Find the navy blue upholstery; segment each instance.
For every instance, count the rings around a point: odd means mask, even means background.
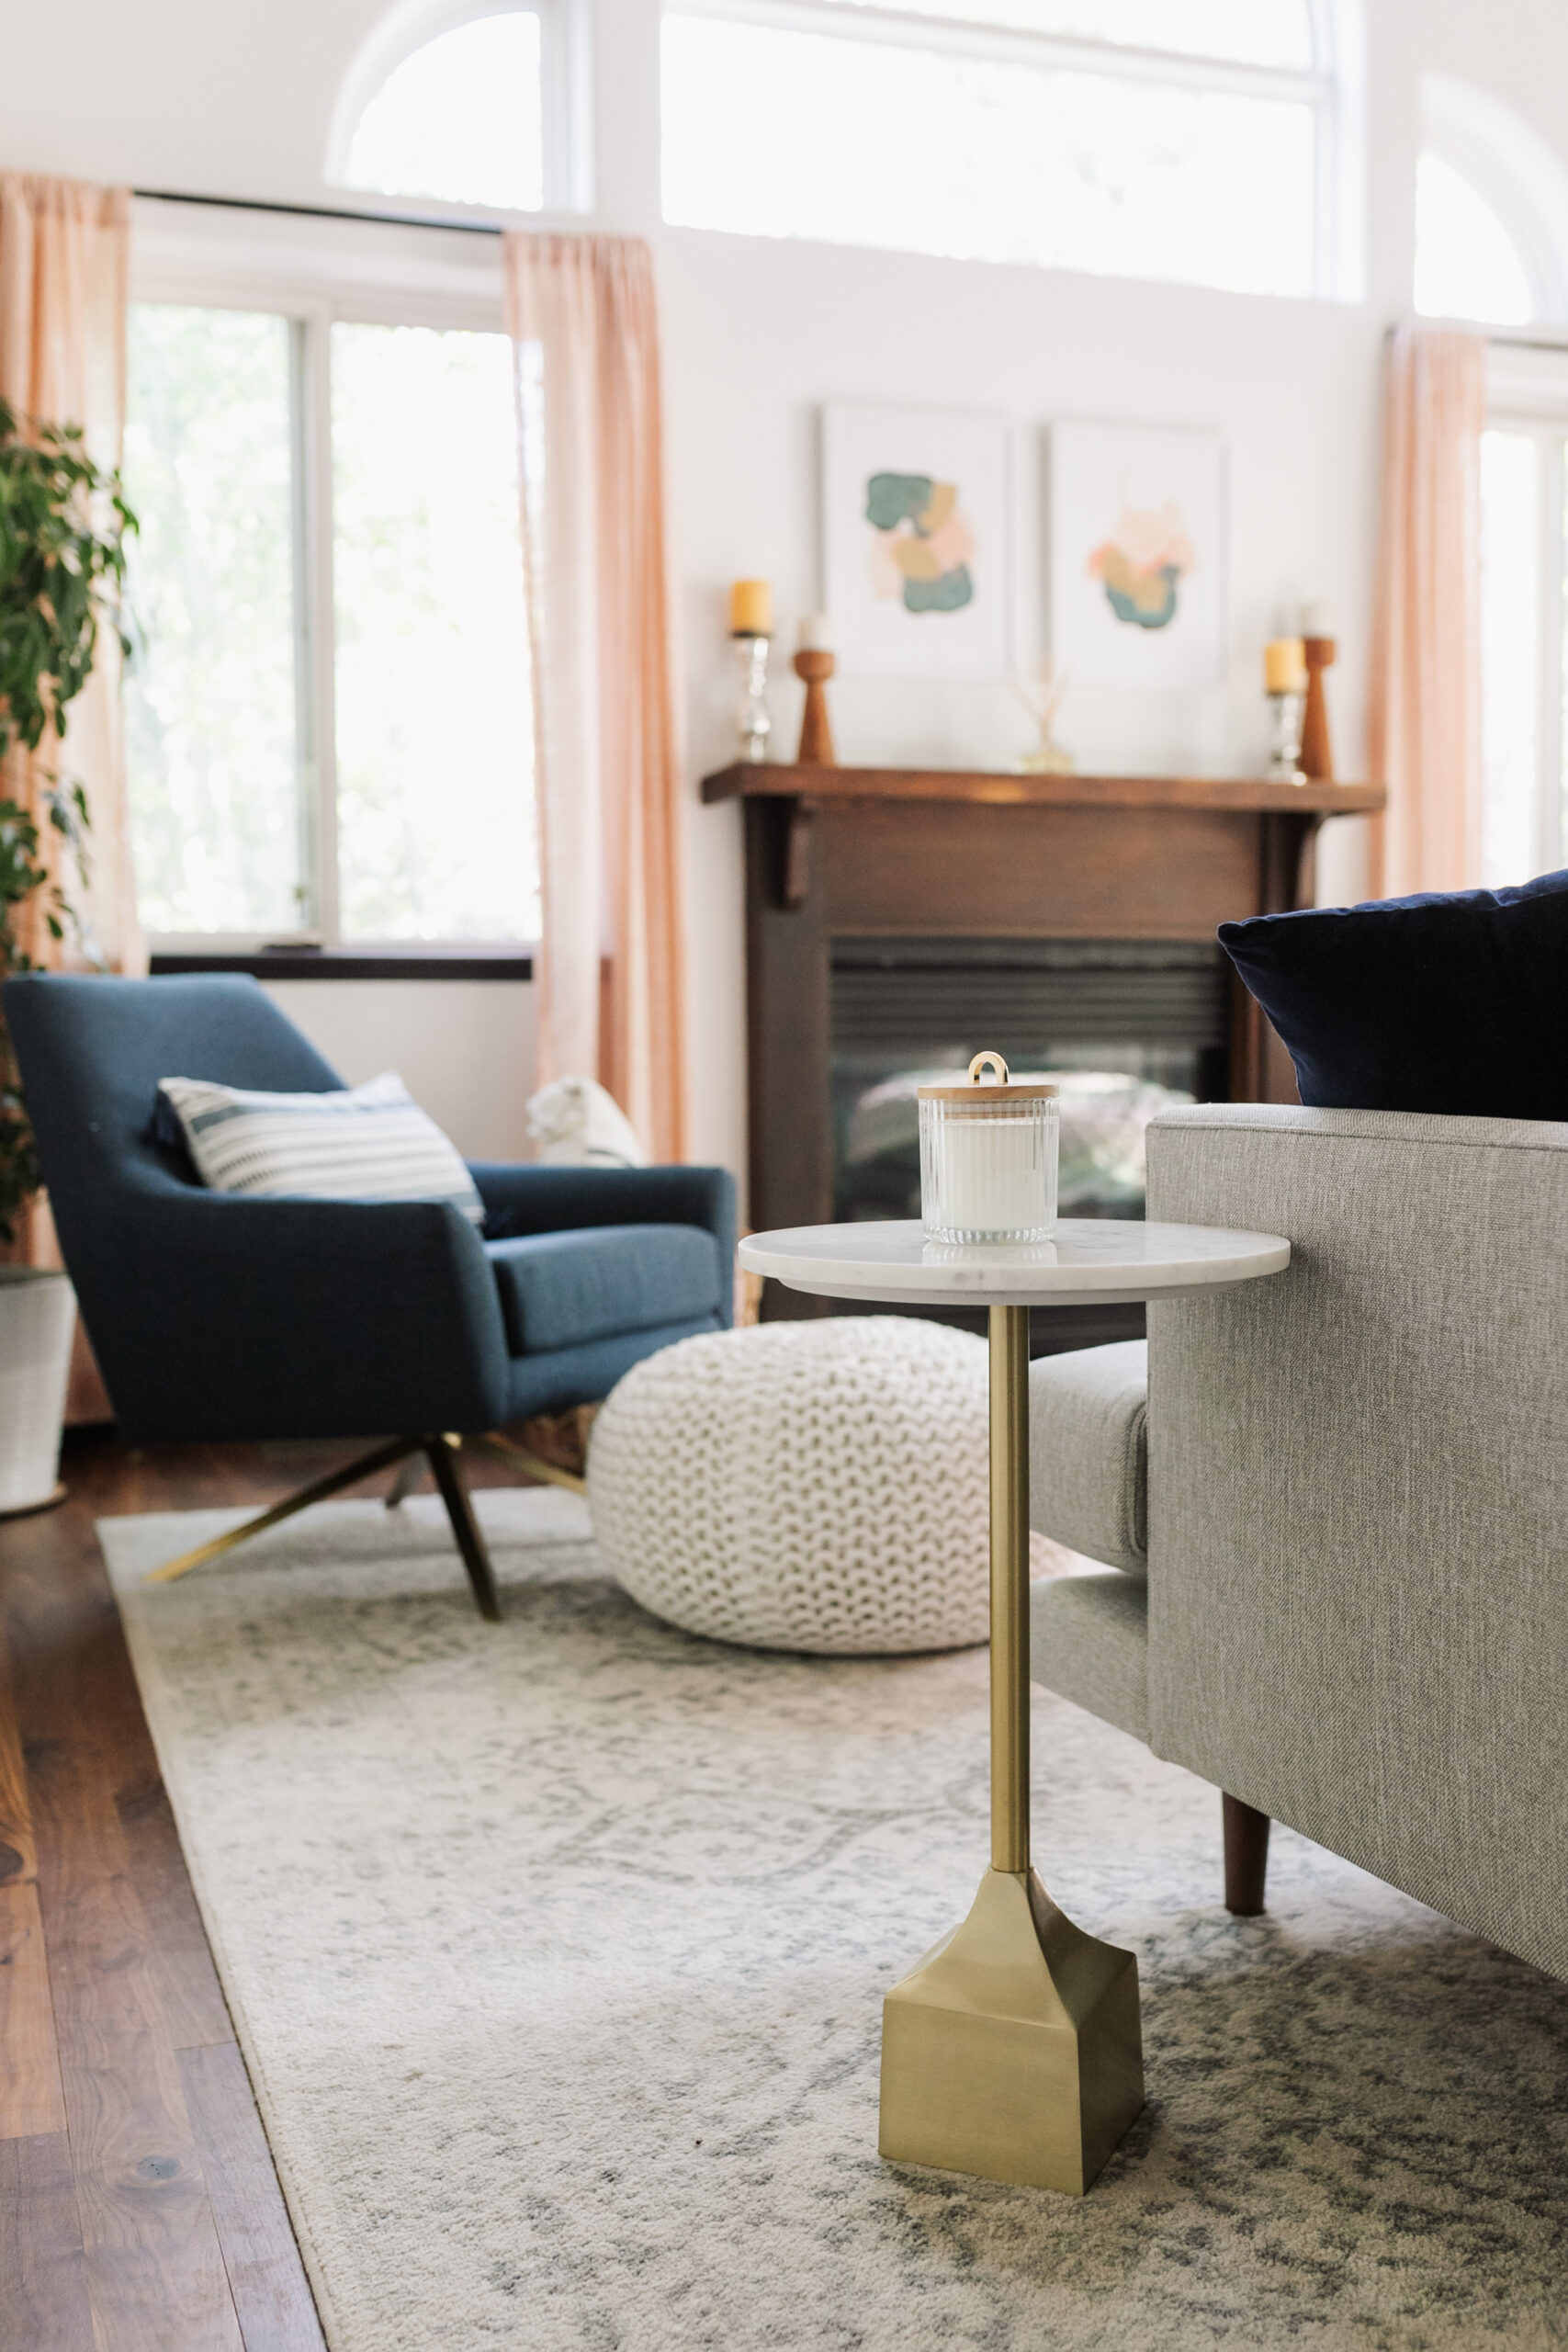
[[[480,1164],[472,1171],[488,1211],[484,1239],[452,1204],[247,1198],[201,1188],[184,1153],[154,1139],[152,1115],[158,1080],[174,1073],[269,1091],[327,1091],[344,1082],[252,978],[221,975],[133,980],[28,975],[6,983],[4,1003],[62,1249],[118,1419],[132,1439],[356,1437],[489,1430],[522,1416],[597,1399],[633,1363],[675,1338],[728,1324],[727,1280],[734,1251],[734,1186],[726,1171],[712,1169],[565,1170]],[[626,1268],[623,1227],[699,1228],[628,1284],[626,1318],[607,1324],[615,1277],[579,1274],[576,1295],[599,1302],[574,1326],[558,1287],[553,1347],[529,1348],[526,1301],[513,1347],[487,1244],[570,1227],[580,1253],[596,1227],[614,1266]],[[698,1261],[714,1272],[682,1290],[667,1268]]]
[[[713,1236],[692,1227],[637,1224],[598,1228],[579,1228],[493,1240],[484,1245],[496,1275],[510,1352],[514,1356],[570,1347],[624,1333],[717,1314],[723,1279]]]

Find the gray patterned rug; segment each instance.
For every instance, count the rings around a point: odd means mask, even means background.
[[[221,1512],[107,1521],[102,1532],[183,1838],[334,2352],[1186,2352],[1213,2346],[1416,2352],[1568,2346],[1562,2264],[1568,2199],[1568,1991],[1296,1838],[1278,1833],[1269,1917],[1237,1924],[1222,1910],[1216,1795],[1062,1702],[1036,1700],[1037,1859],[1072,1916],[1140,1953],[1151,2105],[1086,2200],[884,2165],[874,2153],[880,1994],[968,1905],[986,1859],[985,1654],[890,1662],[807,1660],[728,1650],[665,1629],[605,1583],[571,1498],[501,1490],[479,1498],[509,1602],[499,1631],[478,1620],[435,1505],[332,1504],[173,1588],[140,1586],[139,1572],[231,1520]]]

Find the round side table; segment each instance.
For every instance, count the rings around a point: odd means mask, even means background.
[[[1081,1931],[1055,1905],[1029,1860],[1028,1474],[1028,1308],[1072,1298],[1122,1303],[1196,1295],[1284,1270],[1291,1244],[1276,1236],[1156,1223],[1063,1219],[1053,1240],[1033,1245],[950,1245],[927,1241],[919,1223],[904,1221],[793,1228],[747,1238],[739,1251],[745,1269],[815,1295],[910,1305],[968,1305],[989,1309],[991,1860],[971,1910],[884,1999],[879,2149],[884,2157],[1080,2194],[1090,2185],[1145,2103],[1136,1957]]]

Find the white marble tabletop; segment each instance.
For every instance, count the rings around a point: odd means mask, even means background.
[[[947,1244],[927,1241],[919,1221],[880,1221],[783,1229],[748,1237],[739,1245],[739,1261],[746,1269],[816,1295],[904,1304],[1046,1305],[1072,1298],[1114,1303],[1196,1295],[1281,1271],[1290,1263],[1291,1243],[1276,1236],[1184,1225],[1123,1220],[1062,1219],[1052,1241],[1031,1244]]]

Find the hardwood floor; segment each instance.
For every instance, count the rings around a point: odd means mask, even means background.
[[[70,1495],[59,1510],[0,1524],[0,2352],[322,2352],[321,2335],[240,2052],[199,1920],[93,1530],[99,1515],[276,1500],[344,1458],[349,1449],[310,1446],[125,1449],[105,1432],[72,1433],[62,1469]],[[507,1473],[465,1457],[474,1484],[510,1483]]]

